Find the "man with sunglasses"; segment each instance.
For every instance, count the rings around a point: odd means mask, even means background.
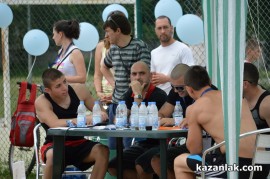
[[[186,73],[184,79],[185,87],[188,93],[197,102],[195,102],[187,108],[186,115],[189,127],[186,144],[187,147],[190,152],[178,156],[174,161],[175,176],[177,179],[184,178],[186,179],[191,178],[195,178],[195,174],[200,174],[200,172],[196,171],[196,166],[201,164],[201,155],[203,150],[202,135],[203,130],[207,131],[212,136],[215,143],[219,143],[224,140],[224,122],[222,104],[222,96],[221,91],[211,89],[211,81],[207,72],[202,66],[192,66]],[[255,144],[255,136],[243,138],[239,144],[239,167],[240,169],[245,165],[251,165],[252,161],[253,147]],[[240,124],[240,133],[256,130],[256,127],[251,114],[248,110],[248,105],[246,100],[242,100],[242,106]],[[211,154],[206,157],[206,161],[209,165],[218,166],[226,164],[226,153],[224,145],[220,149],[218,154],[213,157]],[[209,177],[227,178],[226,174],[227,172],[223,170],[215,170],[210,172],[206,172],[206,176]],[[239,178],[249,178],[249,171],[242,170],[239,174]]]
[[[186,107],[193,103],[193,99],[188,96],[184,88],[184,84],[183,80],[185,72],[191,67],[185,64],[178,64],[173,68],[171,75],[171,82],[174,87],[170,92],[168,96],[167,95],[167,100],[162,106],[159,110],[159,116],[162,117],[160,121],[161,125],[168,126],[174,126],[174,121],[172,117],[171,117],[174,110],[175,102],[177,101],[181,101],[184,117],[185,115],[185,111]],[[145,178],[151,178],[155,172],[157,174],[160,176],[160,165],[159,156],[160,155],[156,156],[155,155],[159,154],[159,146],[154,146],[148,150],[141,156],[139,161],[144,161],[142,162],[136,162],[136,168],[137,176],[141,177],[148,176]],[[168,157],[168,165],[170,169],[168,172],[168,178],[174,175],[173,166],[173,159],[181,153],[188,152],[185,146],[180,146],[172,150],[172,148],[167,151]],[[151,158],[155,156],[154,166],[154,168],[151,164]]]
[[[105,77],[114,88],[112,99],[112,104],[109,105],[109,120],[112,125],[115,115],[116,108],[119,101],[123,100],[124,94],[129,88],[130,78],[130,69],[133,64],[138,61],[142,61],[150,66],[150,52],[146,44],[142,41],[138,39],[133,38],[131,34],[131,26],[127,18],[121,14],[115,13],[108,17],[103,26],[103,28],[106,32],[105,36],[109,41],[112,45],[109,51],[104,60],[104,64],[101,65],[101,71]],[[115,149],[115,140],[110,138],[109,141],[109,146],[111,149]],[[131,143],[131,139],[126,138],[124,141],[124,147],[129,147]],[[110,70],[110,68],[113,68],[115,72],[114,77]]]
[[[188,65],[184,64],[177,64],[173,69],[171,73],[170,78],[172,88],[167,98],[167,102],[163,105],[159,111],[159,116],[161,117],[160,124],[160,125],[165,126],[173,126],[174,124],[174,119],[172,118],[172,114],[173,114],[176,101],[180,101],[180,103],[183,109],[183,115],[185,116],[187,107],[191,105],[194,101],[188,94],[185,88],[184,78],[185,74],[190,68]],[[172,179],[175,178],[174,173],[174,159],[180,154],[189,152],[187,148],[186,149],[186,144],[185,144],[178,146],[174,146],[168,149],[167,152],[168,163],[167,174],[168,179]],[[159,176],[161,176],[160,161],[160,156],[158,151],[153,157],[151,161],[151,165],[155,173]],[[180,124],[180,128],[184,128],[188,127],[186,117]],[[215,90],[217,90],[216,86],[211,85],[211,87]]]
[[[171,89],[170,80],[170,75],[171,71],[176,65],[181,63],[189,65],[189,66],[194,65],[193,55],[191,49],[185,44],[178,41],[173,38],[174,28],[171,24],[170,19],[166,16],[161,16],[156,19],[155,26],[155,32],[160,42],[160,46],[151,51],[151,61],[152,83],[161,89],[163,89],[168,95]]]
[[[176,101],[180,101],[183,111],[183,116],[185,117],[185,112],[187,107],[192,104],[194,100],[189,96],[185,89],[184,81],[184,77],[185,73],[191,68],[188,65],[184,64],[177,64],[173,69],[170,75],[170,80],[172,88],[167,98],[167,100],[163,105],[159,111],[160,123],[161,126],[174,126],[174,119],[172,118],[172,114],[173,114]],[[168,167],[167,172],[167,179],[174,178],[173,162],[174,160],[179,154],[189,152],[186,148],[185,143],[184,145],[172,147],[167,150],[167,164]],[[150,163],[154,173],[155,173],[159,176],[161,176],[159,149],[158,146],[147,152],[152,153],[153,158],[149,161],[145,161],[146,163]],[[180,127],[186,127],[186,123],[184,119],[180,125]],[[138,169],[143,168],[140,166],[136,166],[138,172]],[[144,171],[142,172],[146,172],[148,171]]]

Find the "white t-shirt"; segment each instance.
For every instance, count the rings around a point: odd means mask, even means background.
[[[164,74],[168,76],[170,76],[172,70],[176,65],[181,63],[189,65],[189,66],[194,65],[194,61],[191,49],[186,45],[185,44],[178,41],[175,41],[175,42],[168,46],[164,47],[160,46],[155,49],[154,48],[151,52],[151,72],[163,73]],[[164,90],[168,95],[171,88],[171,86],[169,82],[156,86]]]

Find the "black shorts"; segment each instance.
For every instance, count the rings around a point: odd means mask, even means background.
[[[69,165],[73,165],[78,168],[82,171],[86,170],[91,167],[94,163],[95,162],[85,163],[81,162],[89,155],[94,145],[98,144],[99,143],[88,140],[86,140],[82,143],[74,146],[70,145],[65,145],[64,151],[63,166],[63,172],[66,166]],[[49,146],[47,150],[45,148],[44,152],[44,156],[46,156],[46,154],[45,154],[51,147]]]
[[[65,149],[65,165],[73,165],[83,171],[86,170],[91,167],[94,163],[95,162],[85,163],[81,162],[89,155],[94,145],[98,144],[98,142],[94,142],[92,141],[86,140],[86,142],[74,147],[70,146],[66,146]]]
[[[153,150],[152,152],[148,152],[149,149],[150,151],[153,147],[153,145],[148,145],[148,146],[137,144],[139,145],[134,145],[128,148],[124,149],[123,154],[123,169],[125,170],[129,169],[134,170],[136,164],[141,165],[145,172],[147,172],[152,173],[153,171],[152,166],[151,168],[151,160],[152,156],[158,152],[157,150]],[[109,168],[117,168],[117,160],[118,159],[114,158],[110,160],[109,164]],[[149,161],[150,161],[150,162],[146,162]]]
[[[183,145],[172,147],[167,150],[167,168],[173,171],[174,169],[174,159],[178,156],[184,153],[189,153],[188,149],[186,148],[186,144],[183,144]],[[159,157],[160,157],[159,151],[156,155]]]
[[[143,168],[144,172],[148,173],[152,173],[154,172],[152,167],[151,164],[151,160],[153,156],[157,154],[160,150],[160,148],[158,147],[154,147],[146,151],[135,160],[135,164],[138,165],[139,165]]]
[[[217,166],[225,165],[226,163],[226,156],[225,154],[221,154],[217,155],[218,154],[211,155],[213,154],[209,154],[207,155],[206,156],[206,165]],[[201,171],[197,171],[197,166],[201,166],[202,162],[202,158],[201,155],[189,155],[187,158],[187,164],[190,169],[197,175],[201,175]],[[269,165],[262,165],[262,171],[258,172],[254,172],[253,179],[266,179],[268,175],[269,171]],[[205,176],[209,177],[226,178],[227,178],[227,172],[225,171],[205,171]],[[252,159],[250,158],[245,158],[239,157],[239,168],[240,170],[243,166],[247,166],[252,165]],[[238,178],[241,179],[245,179],[249,178],[251,172],[247,171],[239,171],[238,174]]]

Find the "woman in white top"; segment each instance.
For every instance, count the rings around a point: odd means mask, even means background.
[[[94,82],[96,91],[98,96],[103,104],[110,104],[112,99],[113,88],[111,85],[105,78],[100,70],[101,64],[105,63],[104,62],[104,59],[110,47],[110,42],[105,37],[105,39],[99,42],[96,48],[95,55],[95,65]],[[113,69],[112,72],[113,74]]]
[[[53,27],[53,41],[54,39],[56,45],[61,47],[61,49],[59,50],[57,58],[52,68],[55,68],[61,71],[65,76],[67,80],[67,82],[72,83],[85,83],[86,79],[86,70],[84,58],[80,50],[73,44],[72,40],[75,39],[79,39],[80,29],[78,21],[74,20],[60,20],[55,23]]]

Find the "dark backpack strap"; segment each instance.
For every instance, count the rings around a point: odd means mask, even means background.
[[[28,86],[27,82],[21,82],[20,87],[19,93],[18,104],[25,102],[26,100],[27,84]],[[34,104],[36,98],[37,86],[36,84],[31,84],[30,94],[28,102]]]
[[[18,104],[24,102],[22,101],[26,101],[26,94],[27,86],[27,82],[21,82],[20,87],[18,100]]]
[[[37,85],[35,84],[31,84],[30,96],[29,101],[30,102],[33,104],[34,104],[36,97],[37,89]]]
[[[58,69],[61,64],[73,51],[74,50],[79,48],[75,47],[69,51],[61,61],[57,66],[56,69]]]

